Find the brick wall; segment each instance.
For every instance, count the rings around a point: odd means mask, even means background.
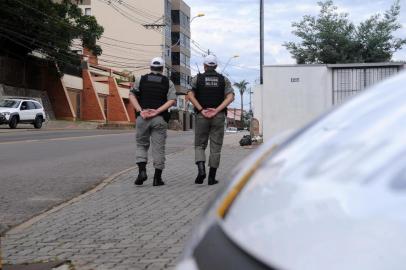
[[[135,110],[130,101],[128,100],[130,99],[125,99],[124,102],[126,109],[130,119],[130,121],[134,123],[136,121],[135,114]]]
[[[75,120],[76,116],[71,103],[66,89],[63,83],[61,78],[56,73],[56,69],[50,66],[48,67],[43,67],[42,74],[44,78],[43,83],[43,89],[46,90],[56,118],[59,119],[71,120]]]
[[[109,90],[109,95],[107,98],[108,105],[107,106],[108,111],[107,116],[107,120],[113,122],[128,122],[131,120],[130,119],[125,106],[121,97],[118,90],[118,86],[116,82],[115,78],[111,77],[108,78]]]
[[[83,69],[82,73],[83,83],[83,87],[81,107],[81,119],[87,121],[106,121],[106,118],[104,114],[102,106],[92,80],[91,75],[88,69]]]

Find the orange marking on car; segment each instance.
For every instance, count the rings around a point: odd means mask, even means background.
[[[274,146],[260,157],[253,165],[240,179],[237,183],[238,184],[234,185],[225,197],[220,204],[217,210],[217,214],[218,214],[220,218],[224,218],[233,203],[238,195],[248,182],[257,169],[262,163],[274,150],[277,146],[278,145],[274,145]]]

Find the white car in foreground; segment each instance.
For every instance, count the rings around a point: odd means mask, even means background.
[[[273,142],[269,142],[243,163],[235,173],[230,185],[217,199],[209,209],[187,245],[182,260],[177,266],[178,270],[240,269],[329,270],[404,270],[406,262],[406,72],[403,73],[368,90],[311,124],[278,146]]]
[[[43,106],[38,102],[34,100],[28,99],[16,99],[8,99],[0,100],[0,125],[4,124],[8,124],[10,128],[15,129],[19,123],[24,123],[33,124],[35,128],[40,129],[42,125],[46,118],[46,115]]]

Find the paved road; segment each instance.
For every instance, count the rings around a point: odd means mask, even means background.
[[[111,131],[99,130],[65,131],[21,131],[0,133],[0,224],[15,225],[53,206],[78,195],[89,189],[113,174],[135,165],[135,139],[133,131]],[[192,146],[193,136],[192,132],[168,132],[168,140],[167,153],[173,153]]]

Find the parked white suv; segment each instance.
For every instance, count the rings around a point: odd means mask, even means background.
[[[40,129],[42,125],[46,118],[46,115],[43,106],[38,102],[34,100],[28,99],[11,98],[11,99],[0,100],[0,125],[4,124],[8,124],[10,128],[15,129],[19,123],[24,123],[33,124],[35,128]]]

